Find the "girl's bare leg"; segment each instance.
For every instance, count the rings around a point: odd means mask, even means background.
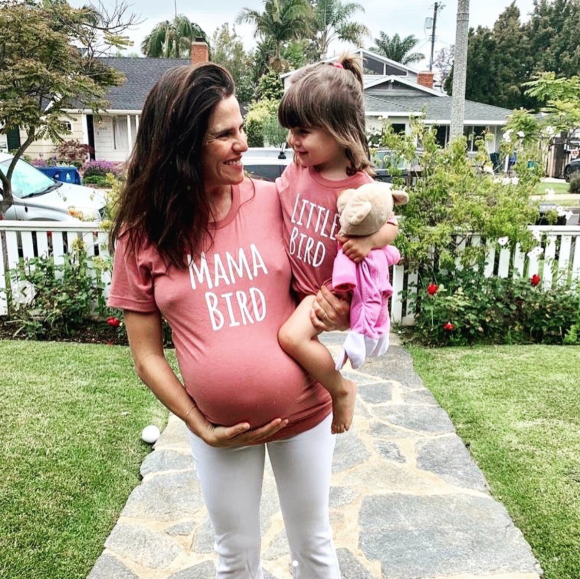
[[[332,357],[324,345],[319,342],[317,336],[319,332],[314,328],[310,320],[310,312],[315,296],[307,296],[299,305],[290,317],[279,330],[278,337],[282,349],[295,360],[326,388],[331,395],[333,407],[333,420],[331,429],[333,433],[342,433],[348,430],[352,422],[356,397],[356,383],[343,377],[336,369]]]

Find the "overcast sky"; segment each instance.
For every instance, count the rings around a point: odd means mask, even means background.
[[[210,37],[217,28],[226,22],[234,24],[237,16],[243,7],[259,10],[263,8],[263,0],[223,0],[199,2],[180,0],[128,0],[129,11],[141,16],[142,24],[128,33],[135,44],[129,51],[141,54],[140,45],[143,39],[157,23],[174,17],[176,4],[178,13],[182,13],[201,26]],[[371,30],[372,36],[365,44],[365,48],[371,46],[374,38],[382,31],[390,35],[397,33],[403,37],[412,34],[419,40],[416,50],[428,56],[430,52],[430,31],[425,29],[425,19],[433,15],[434,2],[427,0],[358,0],[365,8],[365,12],[359,12],[355,19],[363,23]],[[491,27],[501,12],[510,4],[512,0],[472,0],[470,8],[470,26],[475,27],[479,25]],[[444,9],[439,12],[437,23],[435,50],[452,45],[455,41],[455,24],[457,5],[457,0],[443,0]],[[237,25],[236,29],[248,49],[254,45],[253,28],[249,25]],[[516,0],[524,22],[533,8],[533,0]],[[69,0],[70,5],[79,6],[86,4],[88,0]],[[330,55],[344,48],[336,43],[330,47]],[[108,8],[115,5],[115,0],[101,0],[104,6]],[[413,67],[419,69],[425,67],[426,61]]]

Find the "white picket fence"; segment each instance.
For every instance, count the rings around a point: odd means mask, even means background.
[[[7,300],[6,291],[7,285],[12,283],[7,271],[15,268],[21,258],[29,258],[43,256],[53,256],[55,264],[62,264],[64,260],[64,254],[70,251],[75,240],[81,238],[85,245],[88,255],[98,255],[104,258],[108,258],[108,233],[100,229],[99,223],[33,221],[32,222],[0,220],[0,315],[7,315]],[[12,299],[25,301],[29,298],[27,292],[22,293],[20,288],[11,285],[12,293]],[[105,284],[105,297],[109,294],[110,274],[103,272],[102,280]]]
[[[84,241],[88,254],[108,257],[107,233],[99,229],[98,224],[75,222],[40,222],[0,221],[0,315],[7,314],[6,284],[10,283],[3,257],[6,258],[8,270],[14,268],[20,259],[48,255],[54,256],[55,263],[63,263],[63,254],[71,248],[73,241],[80,237]],[[496,242],[485,242],[488,247],[486,265],[484,273],[487,277],[530,276],[538,273],[542,279],[542,287],[549,288],[554,284],[580,283],[580,226],[532,226],[531,230],[541,237],[542,255],[532,256],[522,253],[518,247],[512,248],[502,247]],[[392,322],[411,326],[414,322],[413,298],[414,286],[417,282],[417,274],[406,270],[402,265],[393,267],[392,283],[394,290],[391,305]],[[468,238],[462,237],[462,245],[480,245],[483,241],[480,236],[474,234]],[[106,276],[105,281],[107,296],[110,279]],[[13,299],[18,299],[21,292],[13,291]],[[402,296],[407,289],[407,297]]]

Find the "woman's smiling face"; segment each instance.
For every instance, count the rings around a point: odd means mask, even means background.
[[[244,177],[242,159],[242,153],[248,149],[246,136],[244,131],[242,118],[238,102],[234,95],[220,101],[215,107],[209,120],[208,127],[204,140],[201,163],[203,174],[205,191],[241,183]]]

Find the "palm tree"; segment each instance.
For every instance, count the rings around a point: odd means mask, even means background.
[[[415,47],[418,41],[413,34],[401,39],[396,32],[392,37],[381,31],[379,39],[375,38],[374,41],[376,45],[368,50],[384,56],[392,60],[405,65],[423,60],[426,56],[418,52],[409,53]]]
[[[355,2],[342,3],[338,0],[314,0],[314,7],[316,35],[312,47],[316,59],[324,58],[328,51],[329,44],[336,39],[345,42],[349,42],[362,47],[364,37],[370,36],[370,31],[364,24],[351,21],[351,17],[359,10],[364,11],[363,5]]]
[[[162,22],[156,25],[150,34],[146,36],[141,45],[142,52],[148,57],[179,58],[190,57],[191,43],[200,38],[209,44],[206,34],[199,25],[190,21],[185,15],[176,15],[172,21],[168,21]]]
[[[249,23],[254,25],[256,29],[255,35],[261,38],[264,43],[271,41],[274,45],[274,54],[270,59],[270,63],[273,69],[279,71],[284,67],[285,63],[281,56],[282,45],[291,40],[312,36],[313,28],[313,17],[312,8],[308,0],[264,0],[264,12],[243,8],[237,18],[237,23]]]

